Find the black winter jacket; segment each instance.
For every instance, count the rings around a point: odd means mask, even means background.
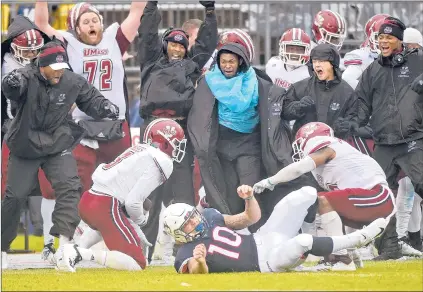
[[[59,153],[65,150],[69,150],[76,146],[85,134],[85,130],[68,118],[68,113],[74,103],[84,112],[96,119],[101,119],[107,116],[104,108],[106,100],[96,88],[91,85],[82,77],[66,69],[58,84],[52,86],[42,76],[35,62],[22,68],[17,70],[22,76],[20,87],[12,89],[7,83],[7,77],[3,79],[2,89],[6,97],[18,103],[17,113],[5,138],[12,154],[23,158],[32,159]]]
[[[319,121],[327,124],[332,127],[335,120],[339,117],[347,117],[355,110],[354,105],[355,103],[352,97],[354,92],[350,85],[345,81],[340,78],[342,77],[338,74],[334,81],[320,81],[314,74],[313,76],[293,84],[288,90],[285,96],[285,100],[281,118],[288,120],[296,120],[292,130],[294,134],[304,125],[310,122]],[[305,96],[311,96],[315,103],[315,109],[306,113],[301,112],[298,108],[299,102]]]
[[[50,41],[50,38],[46,34],[39,30],[37,26],[26,17],[22,15],[17,15],[13,20],[9,26],[7,30],[7,34],[6,39],[1,44],[1,65],[3,70],[4,57],[7,52],[11,53],[11,44],[14,38],[28,30],[35,29],[39,31],[44,40],[44,44]],[[7,101],[2,91],[1,96],[1,124],[2,130],[4,124],[8,118],[7,111]],[[15,116],[16,105],[13,101],[12,104],[12,115]],[[1,139],[3,140],[4,131],[2,131]]]
[[[152,115],[158,115],[155,111],[160,111],[167,110],[170,115],[178,117],[187,117],[189,111],[192,105],[192,100],[195,90],[195,86],[198,79],[202,74],[201,70],[210,58],[216,47],[218,38],[217,22],[215,12],[207,13],[204,21],[199,30],[195,45],[187,52],[187,57],[180,61],[170,62],[164,50],[164,46],[162,40],[159,36],[158,31],[161,20],[161,15],[156,5],[149,1],[145,8],[138,31],[139,35],[138,54],[141,72],[141,94],[140,116],[146,118]]]
[[[419,53],[414,52],[406,56],[403,64],[396,64],[392,61],[392,57],[380,57],[369,66],[363,73],[355,91],[355,96],[358,100],[358,110],[355,116],[358,120],[360,126],[365,125],[370,119],[370,125],[373,131],[373,137],[375,144],[386,145],[392,145],[404,143],[423,138],[423,96],[418,94],[411,89],[411,84],[415,78],[423,72],[423,56],[421,52]],[[406,50],[403,55],[407,55]]]
[[[203,182],[209,201],[213,207],[226,214],[231,214],[230,210],[225,201],[224,188],[225,177],[223,177],[223,173],[217,153],[217,149],[218,131],[219,127],[217,109],[217,102],[204,78],[199,81],[194,97],[193,104],[188,119],[188,133],[194,148],[195,154],[199,162],[200,170]],[[284,89],[274,85],[270,82],[262,78],[256,73],[259,85],[259,103],[258,105],[260,120],[261,151],[263,166],[266,172],[263,176],[271,176],[277,173],[279,170],[292,162],[291,153],[292,155],[291,142],[290,137],[291,133],[287,122],[280,119],[280,113],[282,108]],[[248,60],[245,56],[247,52],[244,52],[244,62],[248,64]]]

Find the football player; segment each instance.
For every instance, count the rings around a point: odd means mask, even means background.
[[[84,193],[79,204],[79,210],[81,218],[90,228],[84,231],[77,245],[73,244],[64,245],[63,259],[69,271],[76,272],[75,265],[82,260],[95,262],[104,266],[116,269],[131,270],[138,270],[145,269],[146,265],[145,255],[149,252],[145,248],[150,245],[140,228],[146,224],[149,216],[150,203],[147,198],[154,190],[169,178],[173,170],[173,162],[181,162],[185,154],[186,139],[182,128],[178,123],[170,119],[163,118],[154,120],[148,125],[144,134],[144,143],[130,147],[110,163],[103,163],[98,166],[93,175],[93,185],[90,190]],[[109,251],[90,249],[90,247],[102,240],[103,239]]]
[[[345,18],[338,13],[330,10],[322,10],[315,15],[314,20],[312,26],[312,31],[314,38],[315,43],[319,44],[323,43],[327,43],[332,45],[336,47],[340,51],[347,35],[347,30]],[[314,44],[312,47],[316,46]]]
[[[112,141],[99,141],[92,139],[83,139],[72,152],[77,162],[78,172],[84,191],[88,190],[92,184],[92,175],[98,164],[111,161],[131,145],[129,127],[126,117],[127,99],[125,86],[125,71],[123,66],[122,57],[128,49],[131,42],[135,39],[146,2],[132,2],[129,14],[122,24],[114,23],[105,29],[103,25],[103,17],[95,7],[85,2],[78,3],[69,10],[67,20],[68,31],[55,30],[49,23],[49,14],[47,2],[35,2],[35,24],[50,37],[55,36],[65,43],[70,65],[75,73],[82,75],[108,99],[118,106],[119,118],[122,122],[124,134],[122,138]],[[77,107],[71,112],[74,120],[93,120]],[[59,250],[59,258],[63,250]],[[56,253],[51,248],[50,253]]]
[[[292,147],[294,152],[293,157],[294,163],[287,166],[274,175],[259,182],[254,185],[254,191],[261,194],[266,188],[272,190],[277,184],[293,180],[303,174],[311,172],[319,184],[327,192],[319,192],[318,197],[319,203],[318,210],[320,215],[322,228],[329,236],[339,236],[343,234],[342,224],[355,228],[360,228],[378,218],[390,217],[395,211],[394,201],[392,191],[389,189],[385,174],[377,162],[369,156],[363,154],[344,141],[334,137],[334,132],[328,125],[318,122],[312,122],[301,127],[296,134]],[[324,262],[315,269],[346,270],[355,270],[356,267],[348,255],[346,249],[326,258]]]
[[[307,33],[305,33],[301,28],[292,28],[283,33],[279,42],[279,56],[275,56],[269,59],[266,65],[266,72],[272,80],[274,84],[286,89],[293,83],[300,81],[310,76],[308,69],[306,65],[309,61],[311,48],[311,40]]]
[[[98,163],[109,162],[126,149],[131,146],[129,127],[125,117],[127,105],[126,103],[125,74],[122,58],[136,36],[146,2],[134,2],[131,5],[128,16],[121,24],[115,23],[104,29],[102,16],[95,7],[85,2],[81,2],[73,6],[69,11],[67,21],[68,31],[59,31],[50,26],[49,19],[48,7],[46,2],[35,2],[35,22],[41,30],[50,36],[54,35],[65,43],[70,65],[75,73],[82,75],[108,99],[119,107],[119,120],[123,121],[123,130],[125,134],[123,138],[114,141],[98,142],[97,140],[85,139],[72,151],[78,163],[78,172],[85,191],[89,189],[92,183],[91,177]],[[89,120],[91,119],[76,107],[72,113],[73,120]]]
[[[252,187],[243,184],[237,190],[239,197],[245,200],[245,211],[235,215],[223,215],[213,208],[206,208],[202,215],[195,207],[182,203],[169,205],[164,214],[164,229],[181,245],[178,250],[174,266],[178,273],[203,274],[207,273],[240,272],[258,271],[263,273],[299,270],[297,267],[305,260],[308,254],[323,256],[344,248],[365,245],[383,232],[387,221],[381,217],[362,230],[345,236],[325,237],[314,237],[308,234],[297,235],[308,209],[317,200],[317,190],[311,187],[304,187],[289,194],[277,204],[268,220],[256,233],[246,235],[237,233],[236,230],[241,230],[257,222],[261,216],[261,211],[259,205],[254,196]]]
[[[386,14],[376,14],[367,21],[365,27],[365,31],[366,39],[365,43],[362,48],[354,50],[345,54],[344,59],[344,65],[346,68],[343,73],[342,78],[346,81],[355,89],[358,83],[358,81],[363,71],[376,59],[380,52],[378,45],[378,33],[380,27],[384,21],[390,15]]]
[[[347,28],[345,18],[338,13],[334,11],[328,10],[322,10],[317,13],[314,18],[312,26],[312,31],[314,39],[314,42],[312,42],[312,50],[317,44],[326,43],[333,45],[339,52],[347,36]],[[343,59],[341,59],[340,66],[341,71],[345,70]]]

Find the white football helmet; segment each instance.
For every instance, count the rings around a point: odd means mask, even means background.
[[[207,222],[197,209],[194,207],[184,203],[176,203],[168,206],[163,213],[164,231],[175,239],[176,242],[181,243],[187,243],[204,236],[207,230]],[[198,224],[193,229],[188,232],[183,231],[186,224],[190,219],[197,220]]]

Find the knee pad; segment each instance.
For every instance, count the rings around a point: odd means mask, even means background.
[[[304,234],[304,233],[296,236],[295,239],[298,244],[304,248],[304,252],[308,251],[312,249],[313,241],[313,236],[309,234]]]

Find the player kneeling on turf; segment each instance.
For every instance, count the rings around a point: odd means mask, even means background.
[[[178,123],[170,119],[155,119],[146,128],[143,139],[148,144],[140,144],[129,148],[109,164],[100,164],[93,174],[93,184],[90,190],[84,193],[79,204],[79,213],[83,221],[87,223],[90,228],[84,232],[79,241],[78,245],[72,244],[64,245],[64,260],[69,271],[75,272],[75,265],[82,260],[92,261],[110,268],[125,270],[138,270],[145,269],[146,265],[145,254],[148,254],[144,245],[151,246],[140,229],[148,220],[147,197],[159,186],[169,178],[173,170],[173,161],[181,162],[185,154],[186,139],[183,130]],[[103,239],[109,251],[95,250],[89,248]]]
[[[261,218],[261,212],[258,203],[254,197],[252,187],[243,185],[237,188],[239,196],[245,200],[245,212],[234,215],[223,215],[213,208],[206,208],[202,215],[192,206],[182,203],[171,204],[164,212],[164,230],[175,238],[176,243],[181,245],[177,253],[174,266],[177,272],[194,274],[207,273],[256,271],[265,272],[280,272],[292,270],[303,262],[310,253],[317,256],[325,256],[342,249],[366,245],[383,232],[388,222],[382,218],[376,220],[365,228],[345,236],[323,237],[314,237],[308,234],[297,235],[307,213],[308,208],[317,200],[317,190],[311,187],[304,187],[289,194],[276,205],[269,219],[256,233],[248,235],[239,234],[233,230],[243,229],[256,222]]]
[[[293,159],[294,163],[287,166],[274,175],[255,184],[253,188],[256,193],[260,193],[266,188],[272,190],[276,184],[288,182],[306,173],[311,172],[320,186],[327,191],[318,193],[319,205],[318,210],[321,216],[321,227],[328,236],[338,236],[343,235],[342,224],[355,228],[360,228],[381,217],[387,217],[395,212],[393,195],[388,186],[385,174],[377,162],[369,156],[362,153],[341,139],[335,138],[332,128],[322,122],[312,122],[301,127],[298,131],[292,146],[294,151]],[[345,250],[326,258],[324,263],[317,269],[344,270],[356,270],[355,266]]]

